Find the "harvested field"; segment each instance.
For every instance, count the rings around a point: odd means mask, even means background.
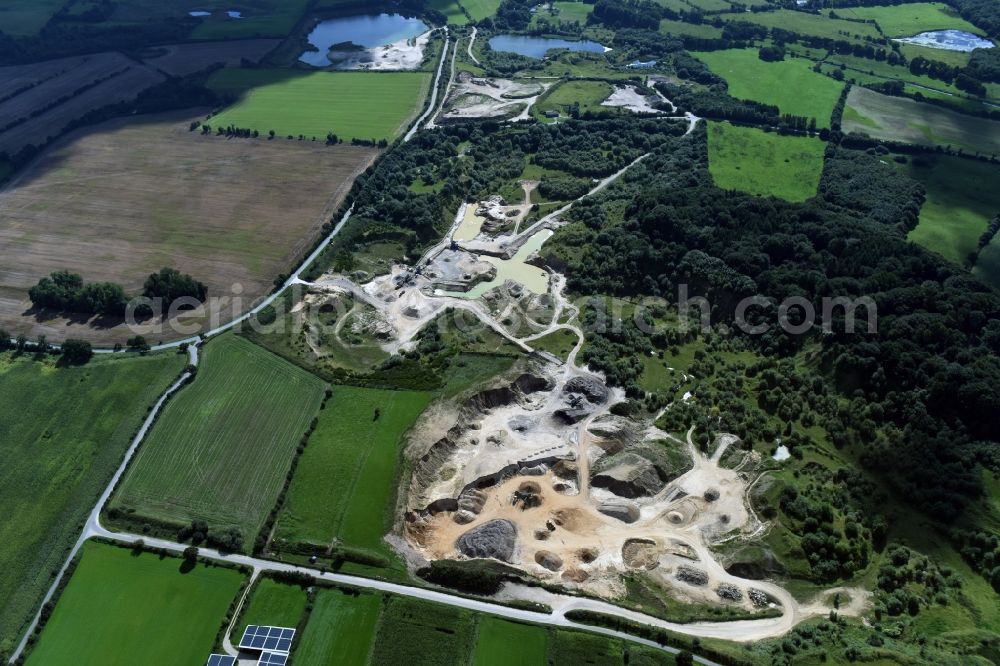
[[[46,63],[0,68],[0,81],[9,76],[23,85],[9,90],[19,93],[8,96],[6,87],[2,95],[7,98],[0,105],[0,153],[5,152],[12,156],[28,145],[40,146],[61,134],[71,122],[81,117],[89,111],[133,99],[142,91],[163,81],[166,77],[151,68],[138,64],[118,53],[105,53],[77,58],[68,58]],[[32,87],[24,89],[30,83],[35,83]]]
[[[170,264],[207,284],[210,296],[232,296],[234,283],[242,286],[241,304],[220,305],[216,313],[223,322],[271,289],[273,278],[287,269],[309,249],[355,179],[377,154],[375,149],[348,146],[330,147],[315,143],[208,137],[187,130],[190,120],[203,114],[183,112],[118,120],[72,135],[44,154],[0,193],[0,325],[14,333],[44,334],[54,341],[70,336],[107,344],[125,341],[131,334],[119,321],[90,323],[30,311],[26,292],[41,277],[57,269],[70,269],[89,281],[108,280],[121,283],[128,292],[137,292],[148,274]],[[152,341],[194,334],[196,326],[184,333],[149,331],[143,334]],[[210,312],[193,321],[204,325]]]
[[[215,635],[229,605],[239,591],[244,575],[233,569],[199,564],[189,571],[181,567],[181,560],[173,557],[162,558],[152,553],[134,554],[128,549],[88,541],[83,547],[80,563],[61,596],[36,646],[28,655],[26,663],[35,666],[54,666],[82,664],[128,664],[149,662],[151,654],[159,666],[182,666],[202,662],[213,646]]]
[[[256,63],[280,43],[276,38],[251,40],[193,43],[153,47],[143,54],[145,64],[172,76],[185,76],[202,70],[216,63],[221,63],[227,66],[238,66],[243,59]]]
[[[275,502],[283,484],[298,443],[318,409],[323,396],[324,382],[241,337],[226,334],[207,345],[198,378],[169,402],[121,481],[111,506],[128,511],[134,509],[136,515],[184,525],[194,519],[204,519],[212,530],[238,529],[248,544],[253,540]]]
[[[859,132],[878,139],[929,146],[948,146],[968,152],[989,155],[1000,155],[1000,122],[959,113],[907,98],[887,96],[855,85],[849,94],[843,120],[844,133]]]

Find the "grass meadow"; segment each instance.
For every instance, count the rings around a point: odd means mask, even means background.
[[[720,122],[710,122],[708,127],[709,169],[717,186],[724,189],[738,190],[761,196],[774,196],[791,201],[803,201],[815,196],[822,172],[825,143],[817,138],[782,135],[753,128],[742,127]]]
[[[401,134],[423,105],[431,75],[425,72],[304,72],[288,69],[223,69],[212,75],[206,85],[214,91],[240,98],[236,103],[208,121],[213,127],[233,125],[257,130],[266,135],[272,128],[278,137],[299,136],[325,141],[328,131],[347,141],[354,139],[392,140]]]
[[[432,9],[439,11],[446,16],[449,24],[454,25],[463,26],[467,24],[469,20],[458,1],[459,0],[430,0],[427,5]]]
[[[393,502],[398,476],[399,440],[431,400],[431,393],[335,386],[303,453],[279,515],[276,536],[290,541],[327,544],[337,537],[349,545],[366,549],[381,550],[383,536],[389,528],[385,517]]]
[[[854,7],[837,8],[833,10],[841,17],[875,21],[887,37],[909,37],[921,32],[948,29],[956,29],[982,35],[983,31],[962,18],[944,3],[931,2],[888,6]]]
[[[323,399],[325,382],[243,338],[226,334],[206,345],[197,379],[172,399],[136,455],[113,500],[113,506],[135,514],[135,520],[147,517],[183,525],[195,518],[207,521],[211,529],[238,528],[247,543],[253,540],[277,499],[297,446]]]
[[[473,666],[519,666],[523,664],[541,664],[546,663],[548,632],[546,628],[536,625],[523,624],[491,616],[485,615],[480,617],[477,626],[477,639],[472,662]]]
[[[238,644],[248,625],[260,625],[290,627],[297,627],[306,610],[307,600],[306,592],[302,587],[279,582],[267,576],[259,578],[241,612],[238,622],[234,625],[235,629],[231,635],[231,640],[234,645]]]
[[[533,108],[536,117],[543,118],[544,112],[554,110],[565,116],[570,115],[571,109],[577,108],[581,114],[590,111],[611,113],[618,110],[607,107],[602,107],[601,103],[609,97],[615,89],[605,81],[571,80],[560,83],[541,96]]]
[[[979,161],[947,156],[928,155],[910,159],[906,167],[907,173],[922,183],[926,190],[926,199],[921,209],[918,226],[909,233],[908,239],[940,254],[957,265],[968,266],[968,257],[978,249],[978,241],[987,224],[1000,210],[1000,193],[996,186],[1000,181],[1000,167]]]
[[[829,127],[833,109],[844,85],[811,70],[812,63],[805,59],[790,57],[780,62],[766,62],[759,60],[757,49],[732,49],[719,51],[694,53],[716,74],[726,79],[729,84],[729,93],[736,98],[747,99],[778,106],[781,112],[816,119],[817,127]]]
[[[594,5],[581,2],[554,2],[550,4],[555,8],[555,13],[551,12],[548,4],[539,5],[532,18],[529,28],[537,27],[541,19],[545,19],[551,24],[575,22],[586,26],[587,19],[594,9]]]
[[[464,8],[472,18],[473,21],[477,22],[485,18],[494,16],[500,4],[500,0],[459,0]]]
[[[212,648],[221,622],[245,579],[237,570],[199,565],[183,574],[181,559],[148,553],[137,554],[127,549],[88,541],[83,547],[79,564],[59,600],[35,647],[27,657],[26,664],[33,666],[53,666],[85,664],[119,665],[155,662],[159,666],[187,666],[203,663]]]
[[[4,548],[0,550],[0,654],[11,649],[36,609],[51,580],[51,572],[59,567],[78,535],[79,527],[122,459],[130,441],[151,406],[182,370],[187,356],[169,353],[138,357],[96,358],[84,367],[61,368],[52,361],[37,361],[0,353],[0,456],[3,460],[0,487],[0,503],[5,513],[0,529]]]
[[[689,36],[710,39],[716,39],[721,37],[722,29],[708,24],[693,24],[676,20],[662,19],[658,28],[660,33],[681,36]]]
[[[877,39],[881,37],[874,25],[831,18],[805,12],[783,9],[775,11],[748,13],[730,13],[722,15],[722,20],[745,21],[771,28],[779,28],[806,35],[838,40],[847,40],[863,42],[866,37]]]
[[[383,601],[382,595],[369,592],[350,593],[336,588],[324,588],[317,592],[308,622],[300,637],[295,653],[297,662],[311,666],[365,666],[368,661],[377,628]]]

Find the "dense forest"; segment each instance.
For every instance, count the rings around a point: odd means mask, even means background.
[[[870,297],[877,305],[877,331],[869,333],[862,324],[853,334],[835,324],[831,333],[790,334],[773,325],[765,335],[749,336],[742,342],[764,356],[793,357],[810,344],[820,343],[822,376],[845,400],[860,399],[864,405],[852,423],[844,423],[842,437],[864,444],[870,464],[881,471],[912,502],[944,519],[952,517],[981,492],[977,464],[997,466],[994,416],[1000,408],[1000,297],[974,278],[904,239],[924,192],[898,173],[874,168],[878,156],[834,147],[819,197],[801,205],[720,190],[709,184],[704,131],[694,141],[680,140],[639,165],[632,178],[571,210],[572,223],[545,246],[549,261],[567,268],[570,288],[582,294],[653,295],[675,300],[679,284],[712,302],[712,325],[733,324],[734,305],[741,297],[762,296],[769,305],[752,310],[747,320],[754,324],[777,321],[776,304],[790,296],[806,297],[820,313],[822,297]],[[635,350],[651,347],[626,327],[596,342],[585,360],[637,395]]]

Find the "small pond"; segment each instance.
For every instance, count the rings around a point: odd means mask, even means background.
[[[914,36],[895,40],[899,42],[932,48],[955,51],[968,52],[978,48],[991,48],[995,46],[991,41],[971,33],[954,29],[948,29],[921,33]]]
[[[322,21],[308,35],[308,43],[319,51],[307,51],[300,56],[300,61],[318,67],[325,67],[331,64],[327,56],[331,46],[349,42],[361,47],[370,48],[377,47],[401,40],[415,38],[430,29],[418,18],[409,18],[396,14],[383,13],[376,15],[367,15],[336,18]]]
[[[200,10],[188,11],[189,16],[196,17],[207,17],[212,15],[211,11]],[[225,12],[229,18],[239,19],[243,18],[242,12],[235,10],[229,10]]]
[[[510,52],[536,59],[542,59],[550,49],[566,49],[577,52],[585,52],[602,53],[607,50],[602,44],[588,40],[572,41],[556,38],[523,36],[519,35],[496,35],[489,40],[490,47],[495,51]]]

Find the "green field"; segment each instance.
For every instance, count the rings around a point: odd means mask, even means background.
[[[50,666],[87,664],[126,665],[154,662],[158,666],[187,666],[204,663],[213,646],[215,638],[228,607],[237,594],[244,579],[242,574],[232,569],[199,565],[183,574],[180,559],[145,553],[137,555],[127,549],[89,542],[82,549],[82,559],[60,598],[34,649],[29,654],[26,663],[32,666]]]
[[[307,139],[325,140],[328,132],[333,132],[344,140],[358,139],[392,140],[403,132],[422,106],[432,74],[421,72],[303,72],[299,70],[271,69],[223,69],[210,76],[208,87],[217,92],[240,98],[235,104],[206,122],[214,127],[233,125],[238,127],[255,129],[266,135],[272,128],[279,138],[302,135]]]
[[[858,132],[866,134],[874,138],[930,146],[949,146],[972,153],[981,153],[985,155],[1000,155],[1000,122],[959,113],[933,105],[906,98],[888,96],[860,87],[853,87],[848,97],[842,128],[845,133]]]
[[[753,128],[735,126],[728,123],[710,122],[708,127],[709,169],[717,186],[724,189],[738,190],[761,196],[775,196],[791,201],[803,201],[815,196],[822,172],[825,143],[817,138],[786,136]]]
[[[308,622],[302,634],[295,653],[296,663],[312,666],[366,666],[372,647],[382,605],[382,595],[367,593],[350,594],[335,588],[318,590]]]
[[[187,356],[169,353],[130,358],[96,358],[84,367],[56,367],[54,360],[37,361],[0,353],[0,456],[4,459],[0,476],[0,504],[6,513],[0,527],[4,547],[0,552],[0,654],[10,649],[32,616],[51,581],[51,572],[59,567],[79,533],[80,526],[122,460],[131,439],[150,407],[182,370]]]
[[[946,29],[957,29],[981,35],[985,34],[975,26],[961,18],[954,10],[942,3],[914,3],[889,6],[882,6],[839,8],[832,10],[842,17],[876,21],[887,37],[908,37],[922,32]]]
[[[685,22],[666,19],[660,21],[659,32],[666,34],[670,34],[680,36],[689,36],[710,39],[716,39],[721,37],[722,29],[708,24],[693,24]]]
[[[378,633],[370,661],[371,666],[465,666],[473,648],[474,620],[472,613],[465,610],[404,597],[391,597],[382,614]]]
[[[988,221],[1000,212],[1000,190],[996,187],[1000,180],[1000,167],[979,161],[947,156],[923,156],[910,159],[906,168],[908,174],[924,184],[926,191],[926,199],[921,209],[918,226],[910,232],[908,238],[959,265],[968,266],[968,257],[977,250],[979,237],[985,231]]]
[[[207,521],[211,530],[238,528],[247,542],[255,537],[279,494],[297,445],[323,399],[324,382],[241,337],[226,335],[207,343],[197,379],[168,404],[125,475],[113,502],[115,507],[146,517],[182,524],[196,518]]]
[[[0,6],[0,31],[14,37],[36,35],[51,17],[58,10],[65,4],[65,0],[5,0]]]
[[[720,18],[729,21],[745,21],[771,28],[778,28],[806,35],[838,40],[851,40],[863,43],[865,36],[876,40],[881,37],[874,25],[830,18],[805,12],[782,9],[775,11],[748,13],[724,14]]]
[[[561,23],[578,23],[585,26],[588,17],[593,11],[595,5],[582,2],[555,2],[539,5],[538,9],[534,14],[529,28],[537,27],[542,18],[552,24]],[[550,7],[554,7],[554,11],[550,11]]]
[[[472,18],[472,20],[477,22],[485,18],[494,16],[500,4],[500,0],[459,0],[463,6]]]
[[[474,666],[516,666],[545,663],[548,639],[548,633],[545,628],[535,625],[529,625],[506,620],[493,616],[481,616],[477,625],[478,631],[473,661]]]
[[[432,398],[429,393],[336,386],[303,453],[278,520],[277,536],[290,541],[328,544],[336,536],[350,545],[379,550],[388,527],[384,518],[394,497],[397,478],[398,443],[403,433],[410,427]]]
[[[729,92],[733,97],[752,100],[778,106],[781,112],[815,119],[819,128],[829,127],[832,112],[843,86],[832,79],[812,71],[812,63],[805,59],[789,57],[779,62],[766,62],[759,60],[757,49],[734,49],[719,51],[694,53],[697,57],[706,63],[714,73],[726,79],[729,84]]]
[[[533,108],[536,117],[541,117],[545,111],[554,110],[565,116],[570,115],[575,108],[581,115],[587,111],[596,112],[611,112],[610,107],[602,107],[601,103],[613,93],[613,87],[608,83],[603,81],[569,80],[557,85],[541,97]]]
[[[432,9],[439,11],[446,16],[449,24],[463,26],[467,24],[469,20],[463,11],[458,0],[430,0],[428,6]]]
[[[301,587],[279,582],[266,576],[259,579],[250,593],[249,598],[240,614],[239,621],[235,624],[231,639],[234,644],[238,644],[249,624],[288,627],[297,627],[306,610],[307,598],[305,590]]]
[[[581,664],[597,666],[622,666],[624,662],[624,644],[620,639],[581,632],[571,631],[560,631],[555,633],[549,652],[549,664]]]

